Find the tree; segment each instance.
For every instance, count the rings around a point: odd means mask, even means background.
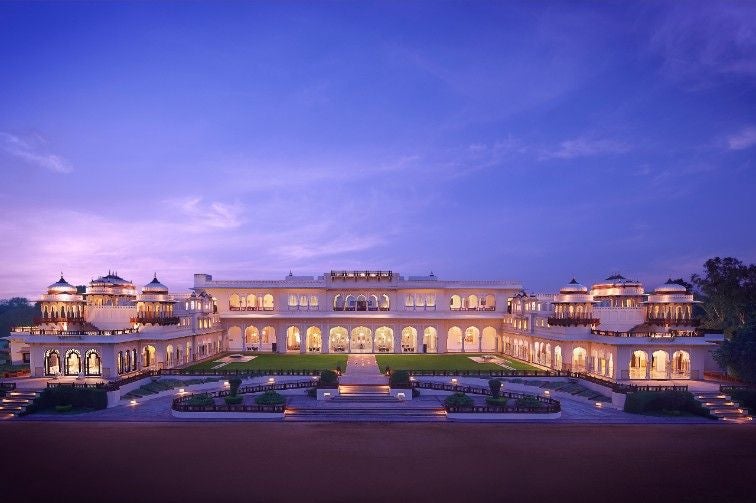
[[[35,316],[39,316],[40,310],[38,304],[33,305],[25,298],[16,297],[9,299],[0,299],[0,338],[9,335],[11,328],[17,326],[27,326],[31,325]]]
[[[753,324],[738,330],[730,339],[725,339],[713,353],[715,360],[726,370],[728,374],[749,383],[756,383],[756,331]]]
[[[737,259],[730,257],[722,258],[716,257],[706,261],[704,265],[704,273],[701,277],[697,274],[692,275],[691,281],[695,287],[695,292],[702,301],[702,306],[705,312],[702,328],[712,330],[722,330],[727,337],[732,337],[736,331],[756,321],[756,265],[751,264],[747,266]]]

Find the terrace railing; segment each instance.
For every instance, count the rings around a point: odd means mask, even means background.
[[[458,407],[446,407],[448,412],[491,412],[506,413],[510,412],[523,413],[553,413],[560,412],[561,406],[559,401],[551,398],[521,393],[502,391],[499,396],[510,399],[519,399],[526,398],[539,402],[539,406],[494,406],[490,405],[466,407],[462,408]],[[430,389],[481,395],[491,396],[490,388],[482,387],[466,385],[457,385],[444,383],[413,381],[412,386],[416,388]]]
[[[210,405],[193,405],[189,403],[195,395],[184,395],[173,400],[172,405],[173,410],[181,412],[260,412],[281,413],[285,411],[285,404],[277,405],[246,405],[242,404],[234,405],[220,405],[216,404]],[[249,394],[280,390],[310,388],[315,387],[318,383],[314,381],[298,381],[294,382],[253,385],[240,387],[237,394]],[[218,398],[230,396],[230,390],[221,390],[221,391],[202,393],[213,398]]]

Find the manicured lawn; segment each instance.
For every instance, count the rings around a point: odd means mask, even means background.
[[[343,370],[346,368],[347,356],[342,354],[336,355],[297,355],[275,354],[256,354],[257,357],[247,362],[236,362],[230,363],[219,368],[219,370],[313,370],[334,369],[338,366]],[[213,359],[213,361],[204,362],[188,367],[193,370],[208,370],[221,363]]]
[[[479,356],[474,354],[462,354],[414,355],[394,354],[392,355],[376,355],[377,362],[382,371],[385,371],[387,365],[393,370],[405,369],[406,370],[507,370],[500,366],[492,363],[476,363],[468,357],[473,356]],[[518,370],[533,369],[530,365],[504,357],[510,367]]]

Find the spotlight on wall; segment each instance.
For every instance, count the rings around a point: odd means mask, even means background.
[[[268,383],[272,383],[271,384],[275,382],[275,379],[273,377],[269,377],[271,378],[268,378]]]
[[[603,406],[601,402],[595,402],[595,407],[598,408],[602,408],[602,406]]]
[[[136,406],[137,405],[137,401],[133,399],[130,401],[130,405],[132,406]]]

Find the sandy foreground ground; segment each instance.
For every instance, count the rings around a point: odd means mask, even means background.
[[[2,501],[150,502],[323,501],[341,502],[370,501],[634,501],[638,502],[753,501],[756,494],[756,427],[749,425],[597,425],[377,423],[286,423],[208,422],[175,423],[13,422],[0,423],[0,481]]]

